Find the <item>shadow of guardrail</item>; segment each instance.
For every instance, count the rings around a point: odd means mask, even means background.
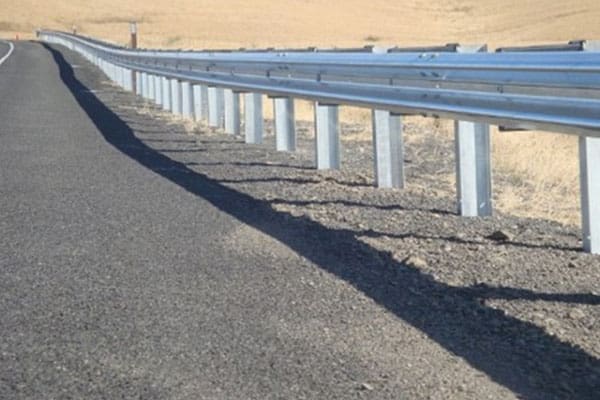
[[[62,80],[108,142],[125,155],[191,193],[207,201],[220,210],[280,241],[324,270],[344,280],[407,323],[422,331],[432,340],[463,359],[498,383],[510,389],[521,398],[541,400],[570,398],[575,399],[597,399],[600,392],[600,360],[581,349],[550,335],[538,326],[518,319],[483,304],[484,298],[535,299],[580,302],[598,305],[599,297],[574,294],[543,294],[521,289],[478,287],[467,288],[450,286],[435,280],[430,276],[395,260],[389,253],[380,251],[359,240],[354,230],[328,228],[306,217],[295,217],[287,213],[274,210],[270,201],[260,200],[226,186],[219,181],[191,169],[184,163],[176,161],[143,143],[125,122],[98,99],[74,74],[73,70],[60,52],[52,47],[44,45],[52,55],[59,67]]]

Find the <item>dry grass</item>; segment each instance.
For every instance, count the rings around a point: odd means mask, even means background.
[[[492,48],[504,45],[561,42],[577,38],[600,38],[600,2],[593,0],[558,2],[551,0],[455,0],[435,1],[413,0],[346,0],[342,3],[328,0],[204,0],[146,1],[100,0],[93,2],[78,0],[51,0],[41,4],[36,0],[0,0],[3,18],[0,22],[0,36],[13,37],[17,33],[26,38],[37,27],[69,30],[76,25],[79,32],[123,44],[127,42],[129,20],[138,20],[139,44],[145,47],[210,48],[302,47],[311,46],[329,47],[361,46],[375,42],[379,45],[426,45],[450,42],[473,43],[487,42]],[[499,209],[519,214],[539,216],[575,224],[579,223],[576,139],[566,136],[517,132],[493,134],[495,170],[501,173],[511,173],[514,178],[512,184],[495,187]],[[343,109],[342,116],[343,121],[365,125],[364,135],[370,135],[370,114],[367,110]],[[312,118],[311,106],[301,102],[298,108],[298,117],[306,119]],[[428,121],[427,125],[443,134],[448,134],[447,125]]]

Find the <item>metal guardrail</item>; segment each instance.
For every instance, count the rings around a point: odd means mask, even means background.
[[[177,51],[133,50],[107,44],[97,40],[60,32],[42,30],[37,33],[42,40],[62,44],[84,55],[121,86],[157,103],[172,112],[199,119],[208,119],[209,125],[224,127],[227,133],[241,134],[240,93],[245,95],[245,135],[247,143],[260,143],[262,139],[262,94],[274,99],[277,150],[291,151],[295,149],[293,97],[315,101],[316,165],[319,169],[340,168],[338,105],[350,105],[373,108],[373,118],[376,180],[379,187],[404,187],[401,116],[416,114],[421,116],[456,119],[456,146],[458,206],[462,216],[484,216],[492,214],[492,201],[489,124],[512,130],[544,130],[578,135],[580,139],[581,188],[582,196],[583,246],[586,251],[600,254],[600,51],[596,42],[576,41],[566,45],[503,48],[489,54],[485,46],[466,47],[455,44],[424,48],[290,49],[223,51]]]

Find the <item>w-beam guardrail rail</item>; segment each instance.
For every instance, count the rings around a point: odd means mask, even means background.
[[[455,119],[456,162],[458,209],[462,216],[487,216],[492,214],[492,197],[489,125],[497,125],[509,130],[540,130],[579,135],[583,245],[586,252],[600,254],[600,46],[599,42],[577,41],[566,45],[504,48],[492,53],[484,46],[462,46],[458,44],[424,48],[370,48],[322,50],[313,48],[299,49],[173,51],[127,49],[90,38],[56,31],[39,30],[40,40],[61,44],[82,54],[106,73],[113,81],[174,113],[191,118],[207,120],[210,126],[221,127],[229,134],[241,134],[240,95],[244,95],[244,134],[247,143],[261,143],[263,129],[262,94],[273,98],[277,150],[293,151],[296,144],[293,98],[315,101],[316,168],[321,169],[340,169],[340,136],[338,107],[343,104],[373,109],[373,132],[376,182],[379,187],[404,187],[403,163],[402,116],[412,115]]]

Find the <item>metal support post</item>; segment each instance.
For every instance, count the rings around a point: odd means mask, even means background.
[[[244,98],[245,108],[245,142],[251,144],[257,144],[262,143],[263,129],[262,95],[259,93],[246,93]]]
[[[154,77],[155,83],[155,87],[154,100],[156,104],[161,105],[162,105],[162,101],[163,99],[162,94],[163,86],[162,81],[162,77],[157,75],[155,76]]]
[[[143,72],[141,72],[141,94],[143,98],[147,98],[148,86],[147,73]]]
[[[372,131],[373,135],[374,159],[375,163],[375,178],[377,187],[384,188],[404,188],[404,157],[401,116],[392,114],[388,111],[382,110],[373,110],[372,114],[373,127]]]
[[[276,150],[281,151],[295,151],[296,147],[295,115],[294,110],[294,100],[290,97],[277,97],[273,99],[276,145]]]
[[[193,99],[192,94],[191,83],[186,81],[181,81],[182,103],[182,114],[184,118],[193,118]]]
[[[195,121],[199,121],[202,119],[201,100],[201,86],[197,84],[193,84],[192,87],[193,107],[194,117]]]
[[[460,214],[467,217],[486,216],[492,215],[492,199],[490,149],[490,138],[489,125],[462,121],[455,121],[456,164],[458,205]]]
[[[150,99],[151,95],[152,88],[151,79],[151,75],[147,73],[145,73],[144,76],[144,85],[146,89],[145,92],[145,96],[143,96],[147,99]]]
[[[236,135],[240,134],[240,94],[230,89],[225,89],[224,94],[224,103],[225,133]]]
[[[150,102],[151,101],[154,99],[154,95],[155,89],[154,85],[155,79],[154,81],[154,76],[150,74],[148,74],[148,94],[147,98]]]
[[[122,87],[123,85],[123,77],[122,68],[118,66],[115,66],[115,81],[119,87]]]
[[[140,72],[136,73],[136,93],[138,96],[142,96],[142,91],[143,87],[142,80],[142,76]]]
[[[181,105],[182,101],[181,92],[181,87],[180,82],[176,79],[170,79],[171,89],[171,107],[170,111],[176,115],[181,115]]]
[[[194,84],[193,87],[194,114],[196,121],[207,120],[208,118],[208,87],[205,85]]]
[[[222,88],[212,87],[208,87],[208,97],[209,119],[209,126],[214,128],[223,127],[224,94],[224,90]]]
[[[132,77],[131,70],[127,69],[128,68],[124,68],[122,69],[123,73],[123,86],[124,90],[128,91],[132,91],[133,89]]]
[[[316,148],[315,155],[316,167],[321,170],[326,169],[339,169],[341,164],[340,159],[340,146],[339,117],[339,110],[337,105],[321,104],[317,102],[315,105],[315,138]]]
[[[162,77],[162,105],[164,110],[166,111],[170,111],[171,107],[171,86],[169,78],[166,77]]]
[[[460,215],[469,217],[484,216],[491,216],[493,211],[492,201],[491,148],[489,125],[485,124],[462,121],[455,121],[456,173],[458,207]],[[478,45],[469,47],[460,46],[457,51],[461,53],[487,52],[487,46]]]
[[[584,251],[594,254],[600,254],[600,138],[584,137],[583,135],[579,140],[580,181],[581,201],[582,233]]]
[[[120,74],[120,85],[124,90],[126,87],[127,70],[125,68],[121,67],[119,68]]]
[[[127,79],[129,74],[129,70],[126,68],[121,68],[121,86],[124,90],[128,90],[127,81]]]

